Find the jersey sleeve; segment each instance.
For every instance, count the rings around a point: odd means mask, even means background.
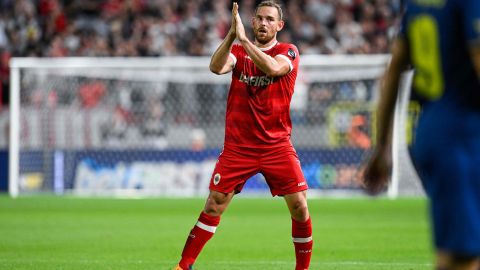
[[[286,60],[289,64],[290,66],[290,70],[288,71],[291,71],[298,68],[299,58],[299,53],[297,47],[291,44],[283,44],[283,45],[275,57],[279,56]]]
[[[480,0],[463,0],[465,1],[460,1],[461,5],[461,12],[463,16],[463,22],[464,32],[467,40],[471,45],[476,46],[480,46]]]
[[[232,48],[230,52],[229,57],[232,58],[233,62],[233,68],[235,68],[237,61],[239,53],[239,49],[241,47],[237,44],[234,44],[232,47]]]
[[[401,20],[398,31],[397,36],[401,36],[406,37],[407,25],[407,16],[406,7],[402,15]]]

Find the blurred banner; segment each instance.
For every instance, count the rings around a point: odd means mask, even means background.
[[[0,149],[0,191],[7,191],[8,189],[8,152],[6,149],[2,149],[1,151]]]
[[[39,161],[22,167],[20,183],[21,189],[25,192],[39,192],[46,183],[53,183],[55,193],[62,193],[67,190],[79,195],[119,195],[176,196],[188,197],[193,196],[202,196],[208,194],[208,186],[220,149],[208,149],[203,151],[181,150],[145,151],[132,150],[126,151],[99,150],[95,151],[74,151],[56,152],[51,155],[52,161],[42,162],[44,153],[36,151],[22,153],[22,158]],[[300,149],[298,153],[302,163],[302,167],[309,186],[314,190],[355,190],[359,188],[360,164],[362,157],[363,151],[349,148],[337,149]],[[249,179],[243,190],[244,193],[261,193],[268,194],[269,190],[262,175],[258,174]],[[49,171],[45,171],[46,164],[55,164]]]

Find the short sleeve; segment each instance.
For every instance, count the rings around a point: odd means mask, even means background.
[[[284,59],[289,63],[290,67],[290,71],[298,67],[299,55],[298,49],[294,45],[290,44],[285,44],[278,53],[275,57],[278,56],[282,57]]]
[[[403,1],[402,7],[400,13],[401,11],[401,18],[397,33],[396,32],[396,36],[405,37],[407,37],[407,32],[406,34],[407,28],[407,19],[408,15],[407,13],[408,9],[408,5],[407,1]]]
[[[232,47],[231,51],[229,55],[230,59],[231,57],[233,61],[233,67],[235,67],[237,62],[237,58],[239,51],[240,46],[238,44],[234,44]]]
[[[406,13],[404,13],[401,19],[401,21],[398,32],[398,36],[406,36],[407,23],[405,22],[407,21],[406,17]]]
[[[480,0],[463,0],[465,1],[460,1],[462,17],[463,19],[464,31],[467,41],[471,44],[476,46],[480,46]]]

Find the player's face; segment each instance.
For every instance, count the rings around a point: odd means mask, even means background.
[[[266,44],[276,37],[276,33],[283,28],[284,22],[280,20],[280,17],[278,11],[275,7],[270,7],[266,6],[258,8],[257,12],[255,16],[252,21],[252,24],[256,40],[261,44]]]

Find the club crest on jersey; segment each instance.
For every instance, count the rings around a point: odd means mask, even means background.
[[[219,181],[220,183],[221,175],[218,173],[217,172],[214,176],[213,183],[214,185],[218,185]]]
[[[291,48],[289,48],[288,51],[288,55],[293,59],[297,58],[296,57],[296,54],[294,50]]]
[[[264,87],[270,84],[273,84],[274,79],[273,77],[263,76],[249,76],[245,74],[242,72],[240,76],[239,81],[246,83],[247,85],[259,87]]]

